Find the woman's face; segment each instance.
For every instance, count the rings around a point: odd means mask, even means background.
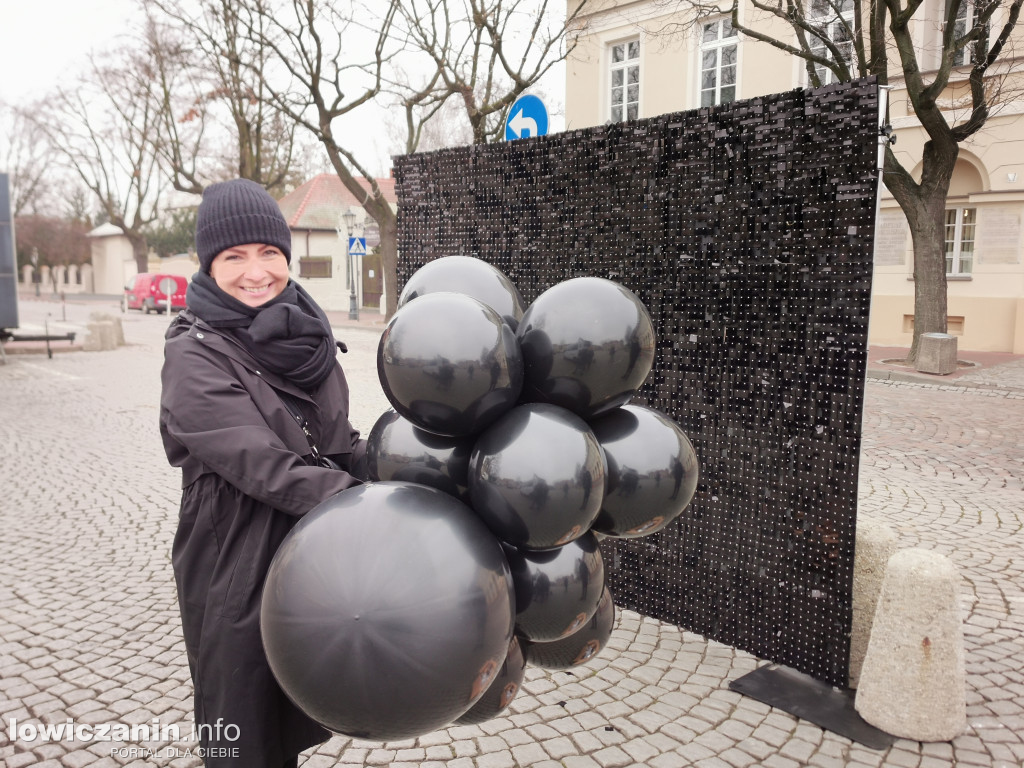
[[[280,295],[289,281],[289,266],[285,255],[276,247],[264,244],[254,243],[228,248],[217,255],[211,263],[210,274],[222,290],[250,307],[258,307]]]

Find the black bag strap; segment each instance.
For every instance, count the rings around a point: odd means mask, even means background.
[[[310,431],[307,420],[292,397],[288,394],[284,392],[278,391],[278,395],[294,420],[303,432],[306,437],[308,443],[314,460],[317,464],[321,464],[321,456]]]

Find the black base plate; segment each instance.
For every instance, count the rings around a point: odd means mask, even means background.
[[[790,668],[779,665],[769,664],[731,682],[730,689],[809,721],[825,729],[850,739],[871,749],[884,750],[893,744],[896,738],[865,722],[854,708],[854,691],[835,687]]]

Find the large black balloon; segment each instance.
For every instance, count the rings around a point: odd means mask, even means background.
[[[540,295],[527,309],[517,330],[525,366],[524,399],[555,404],[573,411],[587,419],[628,402],[648,376],[654,361],[655,337],[652,322],[644,305],[631,291],[612,281],[594,277],[581,277],[558,283]]]
[[[604,565],[596,537],[590,532],[559,548],[538,551],[506,547],[506,555],[512,575],[516,602],[516,633],[531,641],[551,641],[571,635],[578,630],[593,616],[604,589]]]
[[[379,343],[377,360],[379,377],[385,394],[396,411],[422,429],[447,436],[468,436],[480,431],[515,404],[521,391],[523,371],[521,354],[514,334],[496,311],[469,296],[453,293],[433,293],[412,301],[397,311],[386,327]]]
[[[516,406],[480,435],[474,447],[470,462],[470,496],[473,508],[501,540],[517,547],[544,549],[563,545],[583,535],[590,527],[600,508],[605,482],[605,463],[599,444],[586,422],[567,410],[543,403],[530,403]]]
[[[590,424],[605,453],[608,467],[606,490],[601,510],[592,528],[599,533],[622,538],[633,538],[656,532],[664,528],[688,506],[695,492],[699,471],[698,460],[692,445],[682,429],[664,413],[645,406],[627,405],[592,420]]]
[[[512,638],[506,658],[484,694],[471,709],[454,722],[462,725],[482,723],[499,715],[509,704],[521,687],[526,664],[521,645],[517,637]]]
[[[513,632],[513,593],[510,573],[501,545],[467,506],[439,490],[409,483],[383,482],[359,486],[334,495],[308,513],[287,536],[273,560],[266,579],[261,608],[261,631],[269,664],[282,689],[307,715],[331,730],[351,737],[382,741],[416,737],[449,724],[473,706],[505,657]]]
[[[368,435],[366,449],[368,473],[371,480],[404,480],[434,487],[468,503],[468,467],[474,441],[472,437],[455,438],[433,434],[419,428],[390,408],[376,422]]]
[[[514,331],[524,313],[525,303],[519,290],[507,276],[491,264],[477,258],[468,256],[445,256],[429,262],[417,270],[406,283],[398,299],[399,308],[416,298],[438,292],[454,292],[470,296],[495,310]]]
[[[583,664],[593,658],[605,648],[613,630],[615,613],[611,592],[606,588],[602,595],[594,616],[579,630],[570,636],[550,642],[524,642],[524,652],[528,664],[548,669],[566,669]]]

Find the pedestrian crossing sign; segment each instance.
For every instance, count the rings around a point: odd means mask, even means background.
[[[348,245],[349,254],[353,256],[366,256],[366,239],[364,238],[350,237]]]

